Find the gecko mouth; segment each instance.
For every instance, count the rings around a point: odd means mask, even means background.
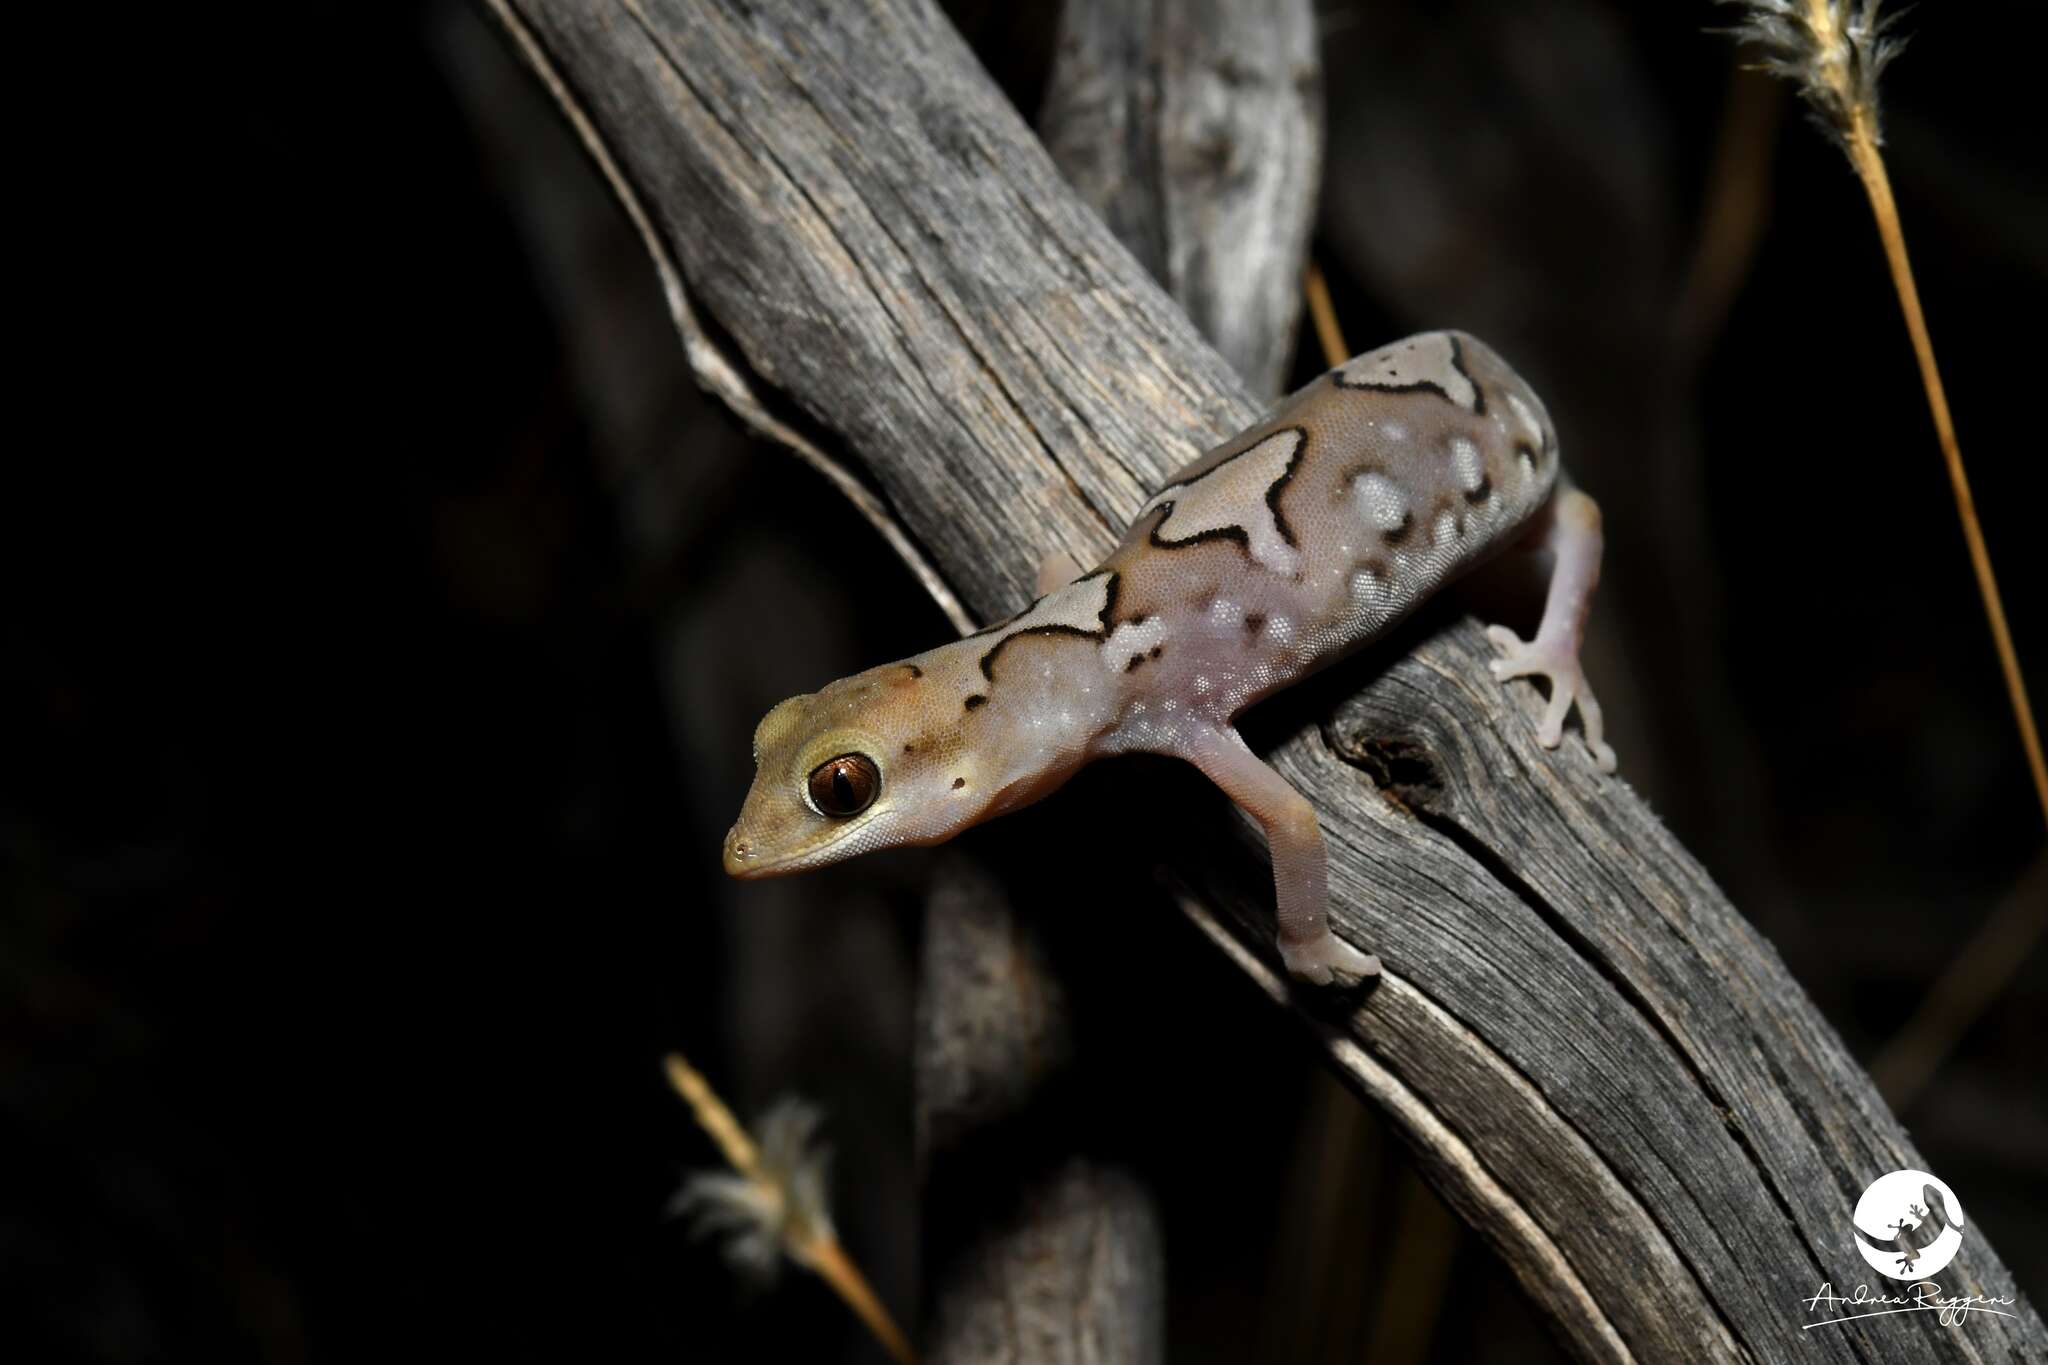
[[[730,877],[742,880],[763,879],[802,871],[820,864],[832,850],[863,828],[867,821],[850,826],[827,841],[779,858],[764,857],[760,844],[737,825],[728,833],[723,850],[723,868]]]

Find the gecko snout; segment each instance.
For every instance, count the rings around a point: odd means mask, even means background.
[[[735,877],[745,877],[756,870],[757,848],[741,827],[735,824],[726,837],[723,849],[723,866],[728,875]]]

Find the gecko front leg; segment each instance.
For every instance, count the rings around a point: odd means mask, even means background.
[[[1504,655],[1491,664],[1493,675],[1502,681],[1525,676],[1543,676],[1550,684],[1550,700],[1537,732],[1538,743],[1549,749],[1559,745],[1566,716],[1576,703],[1588,746],[1600,771],[1611,774],[1616,768],[1615,752],[1604,742],[1602,710],[1584,676],[1579,654],[1592,595],[1599,579],[1603,543],[1599,505],[1577,488],[1562,486],[1555,492],[1530,529],[1535,548],[1551,550],[1555,560],[1542,619],[1533,641],[1525,641],[1505,626],[1488,626],[1488,636]]]
[[[1354,949],[1335,937],[1328,923],[1327,856],[1316,813],[1311,803],[1249,748],[1234,728],[1202,732],[1183,755],[1259,823],[1268,841],[1277,896],[1278,944],[1285,966],[1294,977],[1313,985],[1325,985],[1335,977],[1366,979],[1380,974],[1378,957]]]

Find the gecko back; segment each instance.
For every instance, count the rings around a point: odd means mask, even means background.
[[[1379,636],[1447,581],[1503,547],[1547,501],[1558,478],[1557,438],[1540,399],[1489,347],[1460,332],[1423,333],[1355,358],[1296,392],[1251,428],[1192,462],[1146,503],[1105,567],[1118,573],[1117,618],[1140,625],[1131,643],[1164,647],[1154,690],[1187,695],[1208,715],[1222,719]]]

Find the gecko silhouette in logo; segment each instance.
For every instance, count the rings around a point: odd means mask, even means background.
[[[1889,1239],[1876,1238],[1858,1228],[1858,1239],[1866,1246],[1883,1253],[1898,1253],[1898,1269],[1910,1273],[1916,1271],[1919,1252],[1932,1244],[1949,1225],[1939,1192],[1927,1185],[1923,1190],[1926,1206],[1916,1203],[1909,1205],[1906,1218],[1895,1221],[1891,1226],[1896,1235]]]
[[[1859,1202],[1854,1220],[1857,1249],[1873,1268],[1893,1279],[1918,1279],[1938,1272],[1951,1261],[1961,1243],[1963,1222],[1960,1206],[1946,1186],[1924,1172],[1898,1171],[1875,1181]],[[1869,1232],[1873,1224],[1891,1235]]]

